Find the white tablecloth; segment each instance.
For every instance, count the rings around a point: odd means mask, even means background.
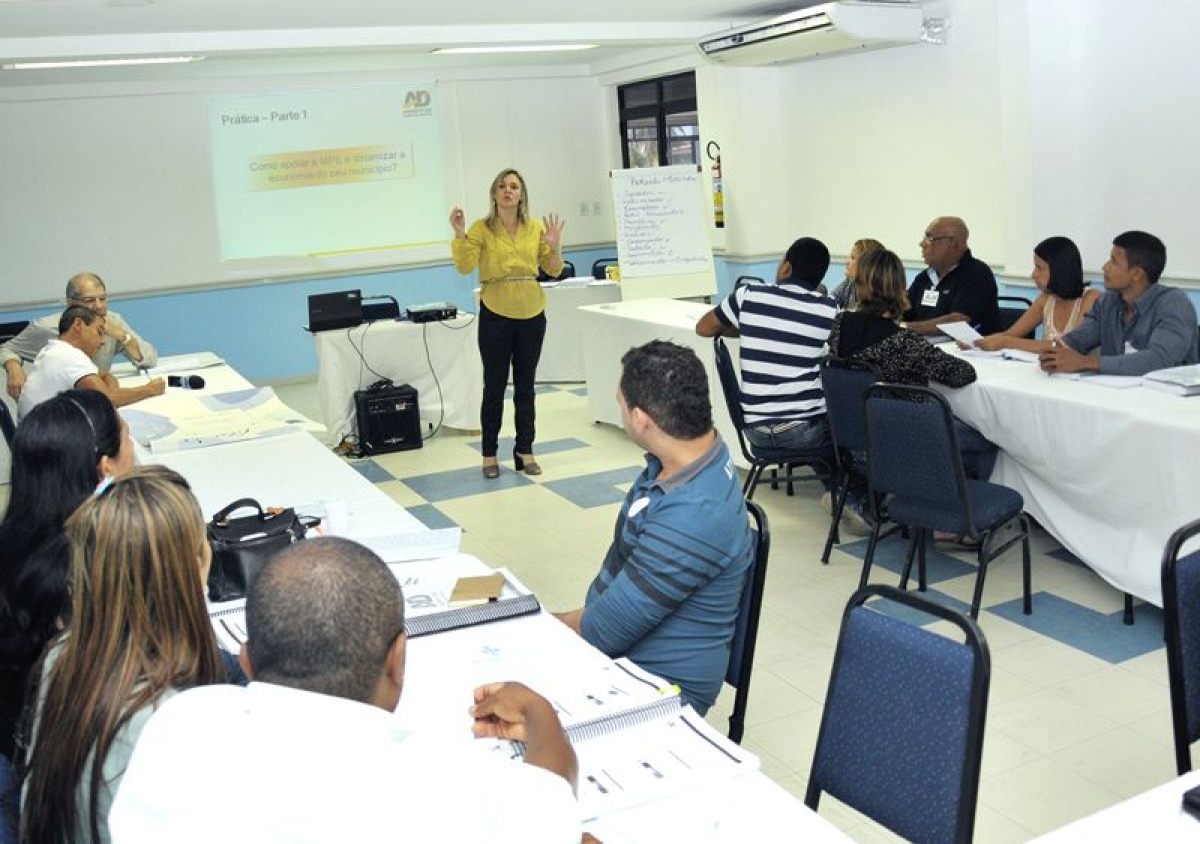
[[[1182,810],[1182,793],[1190,788],[1200,786],[1200,771],[1191,773],[1035,839],[1033,844],[1094,844],[1098,842],[1121,841],[1152,842],[1156,844],[1171,844],[1200,841],[1200,821]]]
[[[575,287],[573,283],[546,288],[547,300],[547,331],[537,372],[538,382],[576,382],[585,381],[584,352],[587,339],[578,307],[620,301],[620,286],[612,281],[594,280],[588,284]]]
[[[397,385],[408,384],[417,389],[421,420],[426,425],[442,425],[465,430],[478,430],[482,383],[482,369],[477,348],[475,315],[460,315],[453,320],[419,324],[405,322],[381,321],[347,329],[319,332],[312,336],[318,360],[318,395],[331,446],[335,445],[356,429],[353,393],[383,378],[389,378]]]
[[[738,466],[748,468],[738,448],[737,434],[728,414],[716,370],[712,339],[698,336],[695,332],[696,322],[712,308],[702,303],[668,299],[645,299],[581,307],[578,311],[585,336],[584,357],[590,414],[593,420],[621,426],[621,417],[616,397],[621,371],[621,358],[628,349],[656,339],[667,340],[692,348],[704,365],[707,374],[715,426]],[[736,363],[739,346],[737,339],[728,339],[727,343]]]
[[[1200,399],[1179,397],[1140,387],[1119,389],[1043,375],[1035,363],[970,357],[980,380],[960,390],[944,390],[956,415],[972,425],[1003,450],[991,479],[1020,491],[1028,511],[1067,548],[1116,587],[1161,607],[1160,560],[1168,537],[1177,528],[1200,515]]]

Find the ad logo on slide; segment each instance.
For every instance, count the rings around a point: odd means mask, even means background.
[[[422,116],[432,116],[432,97],[428,90],[419,89],[406,92],[402,108],[402,112],[405,117]]]

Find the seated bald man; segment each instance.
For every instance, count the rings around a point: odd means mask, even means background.
[[[68,307],[79,306],[86,307],[104,318],[105,334],[99,347],[92,357],[98,371],[104,373],[109,372],[116,354],[122,354],[137,366],[154,367],[158,361],[158,353],[154,346],[138,334],[117,312],[107,310],[108,296],[104,282],[96,274],[84,272],[71,277],[66,286],[66,303]],[[32,321],[22,332],[0,346],[0,363],[4,367],[7,379],[7,391],[14,400],[18,398],[26,381],[24,365],[33,361],[44,346],[59,335],[58,326],[59,314],[51,314]]]
[[[105,318],[84,306],[70,306],[59,316],[57,336],[45,344],[35,359],[18,400],[18,420],[23,419],[33,408],[63,391],[75,388],[93,390],[104,393],[117,408],[163,393],[166,385],[162,378],[156,378],[135,387],[121,387],[111,373],[99,371],[94,358],[105,337]]]
[[[920,246],[927,268],[917,275],[907,292],[910,308],[904,315],[908,328],[924,335],[939,335],[938,325],[949,322],[964,321],[986,336],[999,330],[998,288],[991,268],[984,262],[974,257],[968,246],[969,230],[961,217],[938,217],[926,227]]]

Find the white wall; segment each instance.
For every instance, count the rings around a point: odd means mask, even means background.
[[[122,292],[181,289],[218,284],[253,284],[280,278],[336,274],[389,262],[447,260],[448,248],[435,247],[405,255],[281,259],[234,266],[220,262],[210,172],[207,112],[209,95],[431,80],[432,74],[415,72],[406,76],[393,73],[364,76],[208,79],[193,83],[160,82],[0,90],[0,179],[6,198],[0,205],[1,307],[49,301],[60,296],[66,277],[82,269],[95,270]],[[445,205],[427,210],[441,220],[453,204],[463,204],[471,217],[486,213],[487,186],[502,167],[515,166],[526,176],[537,215],[553,211],[566,217],[565,241],[570,245],[612,242],[607,145],[596,116],[603,114],[602,88],[589,73],[542,70],[508,71],[506,79],[444,78],[438,90],[449,102],[443,119],[444,163],[448,186]]]

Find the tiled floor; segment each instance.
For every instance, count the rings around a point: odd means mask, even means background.
[[[992,651],[993,673],[976,833],[978,843],[1022,841],[1173,778],[1174,770],[1161,612],[1140,606],[1135,627],[1121,624],[1122,597],[1039,530],[1034,539],[1034,615],[1022,616],[1019,553],[997,560],[989,574],[980,621]],[[643,463],[641,453],[619,429],[590,422],[584,390],[569,385],[540,390],[538,459],[546,473],[536,479],[516,475],[508,462],[498,482],[481,480],[477,437],[444,429],[421,450],[377,457],[368,471],[391,496],[430,526],[462,525],[464,549],[491,564],[509,566],[531,586],[550,610],[578,606],[607,546],[622,494]],[[761,756],[764,772],[802,797],[814,745],[842,607],[856,586],[865,542],[848,542],[835,551],[827,567],[818,562],[829,519],[818,503],[820,488],[804,483],[791,498],[764,485],[754,497],[769,512],[772,549],[745,745]],[[974,584],[974,567],[942,551],[932,557],[930,587],[935,597],[965,608]],[[894,840],[890,834],[826,797],[820,811],[860,841]],[[310,383],[278,389],[284,400],[318,419]],[[893,552],[885,553],[871,579],[895,583]],[[709,718],[721,726],[730,701],[723,698]]]

